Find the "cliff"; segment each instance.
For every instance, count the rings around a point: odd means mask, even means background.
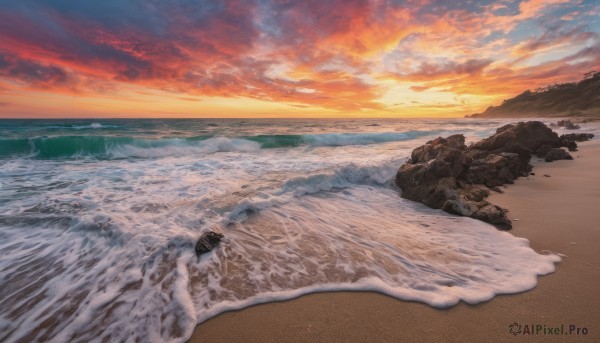
[[[476,113],[465,117],[478,118],[523,117],[571,117],[575,116],[600,118],[600,72],[594,72],[587,73],[581,81],[572,83],[556,84],[545,87],[539,88],[533,92],[528,90],[511,99],[504,100],[502,104],[498,106],[491,106],[481,113]]]

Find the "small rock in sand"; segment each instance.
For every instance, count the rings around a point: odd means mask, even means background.
[[[203,234],[199,239],[195,247],[196,254],[199,256],[214,249],[224,237],[224,235],[213,231],[210,231]]]

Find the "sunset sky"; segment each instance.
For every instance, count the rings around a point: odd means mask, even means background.
[[[600,70],[600,2],[587,0],[471,1],[320,0],[253,0],[241,1],[177,0],[90,0],[0,1],[0,117],[415,117],[459,116],[483,110],[523,91],[552,83],[579,80],[587,71]]]

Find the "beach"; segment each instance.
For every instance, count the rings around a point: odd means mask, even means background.
[[[535,175],[520,178],[503,189],[506,193],[493,195],[487,200],[509,210],[508,216],[513,222],[512,234],[529,240],[532,248],[539,253],[557,253],[563,256],[554,273],[538,278],[538,285],[533,289],[520,294],[500,295],[489,301],[475,305],[459,304],[448,309],[440,310],[422,303],[397,300],[391,297],[371,292],[341,292],[310,294],[293,300],[258,305],[238,311],[226,312],[197,326],[190,342],[238,342],[304,342],[309,341],[332,342],[359,341],[480,342],[484,341],[509,342],[520,340],[591,342],[598,341],[600,325],[600,299],[597,295],[600,280],[599,251],[600,239],[598,201],[600,197],[600,141],[579,142],[579,151],[572,153],[574,161],[563,160],[550,163],[533,160]],[[515,336],[509,332],[509,325],[516,323],[522,327],[534,325],[542,327],[540,332]],[[562,324],[563,335],[544,333],[543,327],[560,329]],[[572,324],[581,330],[567,335]]]
[[[487,199],[509,210],[515,229],[509,233],[477,219],[451,214],[402,197],[393,179],[416,147],[463,135],[469,144],[490,136],[508,121],[486,120],[169,120],[122,120],[24,121],[14,120],[0,122],[0,191],[0,330],[0,341],[150,341],[173,342],[191,341],[329,341],[408,340],[420,335],[432,340],[510,338],[507,325],[575,325],[593,338],[594,322],[595,247],[598,241],[589,224],[599,221],[593,205],[598,195],[598,180],[593,180],[598,146],[594,141],[582,144],[573,161],[535,162],[535,175],[520,179]],[[201,235],[212,230],[225,236],[213,251],[198,256],[195,245]],[[552,134],[541,122],[525,125]],[[589,123],[582,131],[598,134],[598,127]]]
[[[600,1],[297,1],[171,1],[2,1],[0,10],[0,342],[512,342],[516,340],[600,342],[600,172]]]

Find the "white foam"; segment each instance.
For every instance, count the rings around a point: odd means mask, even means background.
[[[202,265],[192,267],[210,279],[205,283],[218,288],[207,294],[197,284],[192,283],[194,301],[197,305],[199,322],[221,312],[260,303],[291,298],[310,292],[338,290],[369,290],[381,292],[400,299],[420,301],[441,308],[452,306],[461,300],[472,304],[490,300],[494,295],[519,292],[534,288],[537,276],[554,271],[554,263],[561,259],[555,255],[539,255],[529,248],[527,241],[497,230],[490,225],[469,218],[455,217],[397,198],[395,191],[358,185],[345,191],[303,197],[295,201],[269,208],[226,231],[227,243]]]
[[[434,135],[441,131],[410,131],[406,132],[385,132],[363,133],[338,133],[316,134],[311,134],[303,135],[303,140],[310,145],[317,146],[336,146],[359,145],[378,143],[400,141],[409,140],[428,135]]]
[[[323,173],[314,173],[309,176],[300,176],[292,178],[282,183],[279,189],[274,189],[269,193],[261,192],[255,196],[246,198],[241,201],[231,210],[222,223],[226,225],[236,221],[240,221],[246,219],[248,211],[255,212],[274,206],[285,204],[294,200],[299,196],[349,187],[357,185],[382,185],[390,183],[397,170],[400,161],[394,159],[375,165],[369,165],[361,166],[354,163],[350,163],[336,168],[332,171]]]
[[[107,148],[107,155],[111,157],[121,158],[128,157],[156,158],[167,157],[173,157],[191,155],[202,155],[220,152],[246,152],[255,151],[260,149],[259,143],[244,139],[232,139],[224,137],[211,138],[191,144],[188,141],[175,139],[171,140],[171,144],[159,147],[144,147],[132,145],[117,146],[112,148]]]
[[[3,308],[17,309],[27,303],[30,309],[22,315],[2,314],[19,326],[6,338],[13,339],[23,336],[52,316],[60,319],[60,325],[37,339],[49,338],[60,341],[101,339],[126,340],[132,337],[141,337],[145,340],[182,341],[188,337],[196,324],[224,311],[264,302],[287,299],[311,292],[334,290],[367,290],[381,292],[401,299],[421,301],[440,308],[451,306],[460,301],[475,303],[491,299],[495,294],[520,292],[536,286],[536,276],[552,272],[559,258],[555,255],[538,255],[528,247],[527,241],[497,230],[490,225],[467,218],[457,218],[398,198],[395,191],[366,185],[349,188],[342,192],[320,193],[263,209],[260,213],[225,229],[227,238],[215,252],[197,259],[193,253],[194,234],[173,235],[161,223],[141,222],[151,228],[134,235],[123,232],[119,224],[128,219],[117,217],[94,217],[81,222],[64,234],[46,228],[34,243],[26,231],[14,229],[3,232],[10,236],[0,244],[3,253],[18,242],[19,254],[0,260],[1,282],[11,282],[17,286],[3,297]],[[34,284],[48,276],[50,280],[25,294],[18,291],[19,282]],[[25,269],[13,259],[17,259],[30,266]],[[39,302],[41,296],[51,297]]]
[[[54,128],[67,129],[71,128],[76,130],[99,129],[120,128],[120,126],[112,125],[104,125],[100,123],[94,122],[93,123],[86,125],[82,125],[70,127],[60,126],[50,126],[46,128]]]

